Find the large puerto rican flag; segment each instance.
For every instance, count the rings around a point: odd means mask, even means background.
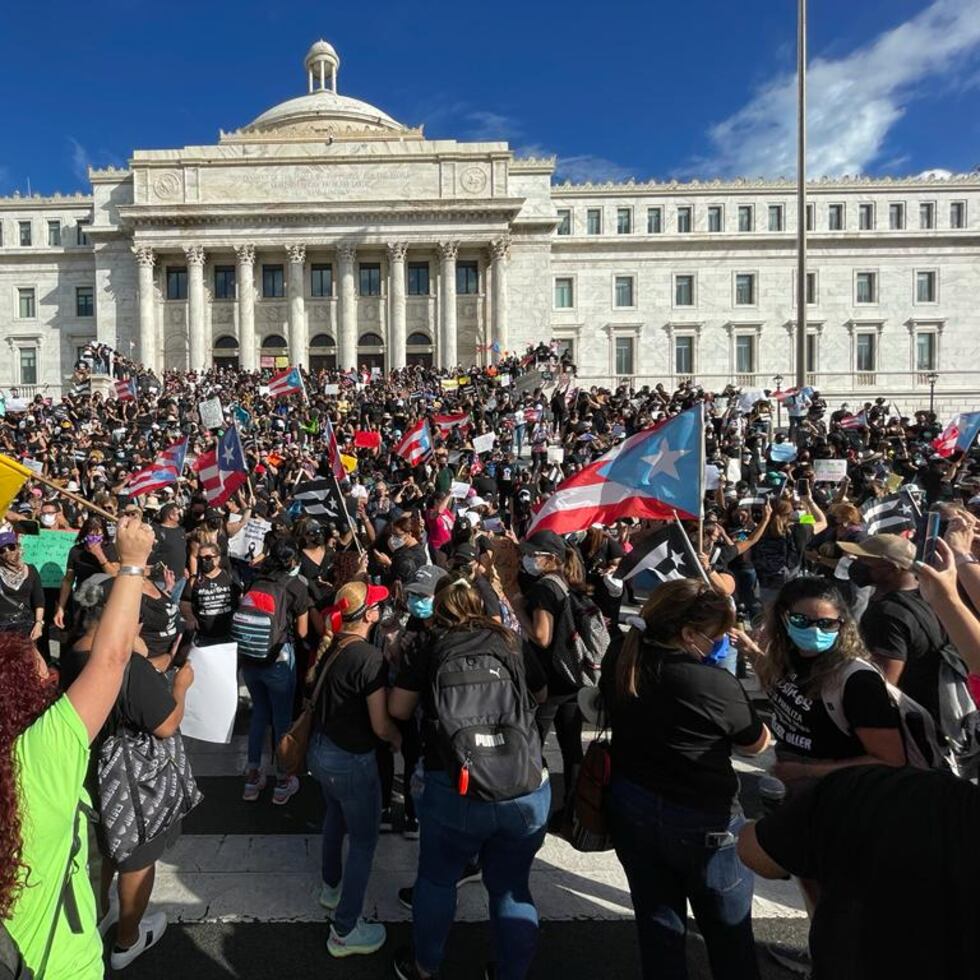
[[[162,451],[150,466],[136,472],[127,481],[125,491],[129,496],[137,496],[152,493],[170,484],[176,483],[182,474],[189,441],[185,438]]]
[[[432,440],[428,425],[423,419],[409,429],[399,443],[394,447],[393,452],[405,459],[412,466],[418,465],[432,452]]]
[[[302,376],[299,367],[293,366],[273,376],[268,382],[269,394],[275,397],[282,397],[297,393],[301,394],[305,392]]]
[[[133,378],[114,380],[114,392],[118,401],[136,400],[137,396],[137,391],[136,380]]]
[[[697,519],[702,511],[704,459],[703,417],[700,405],[632,436],[573,476],[562,482],[535,515],[527,533],[550,530],[563,534],[586,529],[595,523],[609,524],[623,517],[658,519]]]
[[[938,455],[948,457],[957,451],[968,452],[980,431],[980,411],[975,412],[956,414],[939,437],[933,441],[932,445]]]
[[[195,467],[199,475],[208,503],[215,507],[223,505],[247,480],[247,468],[236,425],[227,429],[215,448],[201,454],[196,461]]]

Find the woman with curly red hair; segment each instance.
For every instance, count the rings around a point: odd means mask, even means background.
[[[57,686],[31,643],[10,634],[0,637],[0,916],[33,974],[54,978],[71,976],[76,980],[94,980],[103,976],[102,945],[96,926],[94,895],[87,877],[87,832],[79,812],[91,803],[83,785],[88,768],[90,743],[103,726],[117,698],[137,631],[144,567],[154,541],[152,529],[135,518],[122,517],[115,538],[121,563],[86,667],[63,696],[57,697]]]

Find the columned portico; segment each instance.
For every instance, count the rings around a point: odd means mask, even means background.
[[[405,367],[407,358],[406,343],[406,273],[405,262],[407,251],[407,243],[388,243],[390,286],[389,291],[391,306],[389,335],[387,340],[388,348],[388,370],[397,370]]]
[[[208,353],[205,340],[205,318],[204,267],[206,255],[204,247],[200,245],[191,245],[184,248],[188,269],[188,321],[190,369],[198,372],[206,370],[208,365]]]
[[[440,261],[440,277],[441,293],[440,297],[441,319],[440,340],[437,353],[439,365],[443,367],[454,367],[457,363],[457,318],[456,295],[456,261],[459,245],[459,241],[448,241],[439,243]]]
[[[289,262],[288,270],[289,320],[289,343],[291,364],[302,364],[308,367],[308,341],[304,294],[306,246],[302,244],[292,244],[287,247]]]
[[[236,247],[237,265],[236,274],[238,302],[239,348],[242,368],[249,371],[257,370],[258,364],[256,349],[255,322],[255,293],[254,276],[255,246],[249,242]]]
[[[356,246],[351,243],[341,243],[337,250],[339,287],[339,331],[337,353],[337,365],[339,369],[346,370],[357,365],[357,316],[354,266],[356,255]]]
[[[492,333],[492,361],[497,362],[504,351],[508,350],[507,293],[506,266],[510,255],[510,238],[505,236],[491,242],[492,271],[492,307],[491,311]]]
[[[139,359],[148,369],[156,371],[157,366],[156,319],[153,272],[155,260],[153,249],[148,246],[135,246],[133,250],[138,264],[139,330]]]

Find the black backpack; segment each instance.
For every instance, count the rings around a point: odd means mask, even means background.
[[[16,944],[4,925],[0,922],[0,980],[32,980],[33,974],[24,961]]]
[[[542,579],[551,583],[565,599],[562,609],[554,624],[554,637],[552,643],[552,664],[557,676],[577,689],[596,686],[600,677],[602,661],[612,640],[602,611],[588,595],[570,589],[564,579],[555,575],[547,575]]]
[[[487,801],[503,801],[523,796],[537,789],[542,783],[542,752],[531,699],[527,687],[521,651],[511,649],[505,639],[486,629],[447,631],[436,638],[433,655],[435,665],[431,680],[432,699],[436,715],[435,723],[443,762],[459,794]]]
[[[290,634],[286,615],[285,584],[279,581],[268,579],[257,579],[242,598],[238,609],[232,614],[231,637],[237,643],[239,657],[254,665],[273,663]]]

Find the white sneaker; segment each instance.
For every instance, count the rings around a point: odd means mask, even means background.
[[[105,938],[109,931],[119,920],[119,909],[118,902],[110,901],[108,910],[103,918],[99,920],[97,928],[101,937]]]
[[[299,779],[295,776],[289,776],[288,778],[277,781],[274,792],[272,801],[273,805],[281,806],[286,804],[291,797],[297,793],[300,787]]]
[[[128,966],[143,953],[159,942],[166,930],[167,926],[166,914],[161,910],[144,916],[139,925],[139,937],[134,945],[124,950],[114,947],[110,957],[110,965],[113,970],[121,970]]]

